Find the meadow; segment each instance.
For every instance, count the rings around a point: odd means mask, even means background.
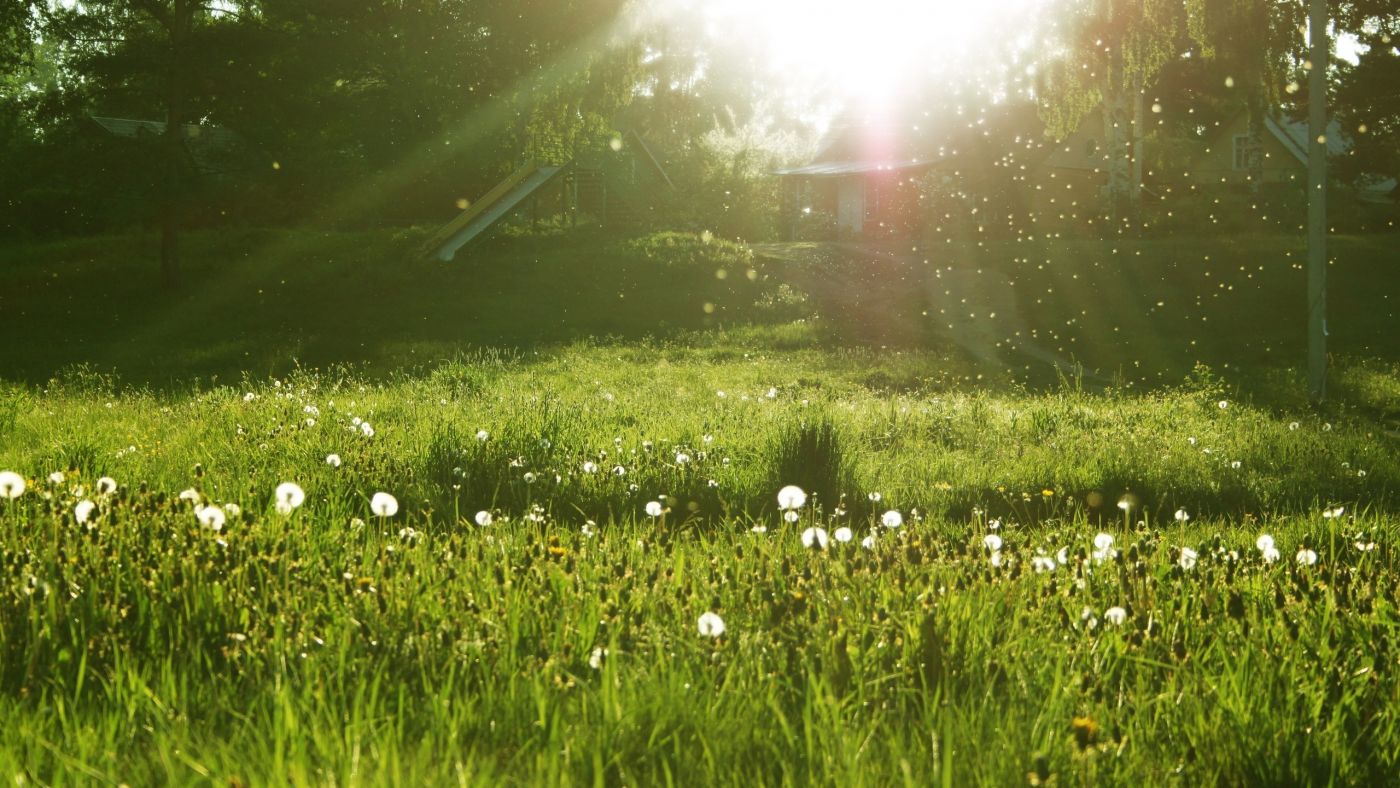
[[[1328,402],[1311,407],[1296,371],[1303,328],[1284,319],[1303,282],[1293,239],[969,244],[845,255],[829,248],[756,248],[678,233],[619,242],[585,234],[497,239],[459,266],[422,263],[409,254],[420,235],[253,232],[238,238],[196,236],[187,286],[175,295],[150,289],[136,236],[17,246],[0,251],[0,333],[9,338],[0,385],[0,609],[0,772],[21,784],[1166,784],[1386,784],[1400,767],[1397,580],[1400,372],[1393,333],[1398,284],[1382,238],[1336,239],[1334,362]]]

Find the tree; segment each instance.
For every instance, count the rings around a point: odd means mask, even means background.
[[[1225,85],[1241,94],[1248,113],[1247,166],[1251,188],[1257,192],[1262,182],[1264,121],[1271,109],[1278,104],[1291,69],[1302,60],[1303,38],[1298,32],[1306,22],[1305,6],[1295,0],[1187,0],[1188,31],[1204,57],[1217,63],[1226,72]]]
[[[1351,149],[1338,162],[1338,174],[1349,181],[1367,175],[1400,176],[1400,92],[1394,88],[1400,81],[1400,4],[1383,0],[1344,3],[1336,20],[1339,26],[1354,33],[1363,49],[1355,65],[1343,61],[1337,64],[1335,93],[1333,103],[1344,130],[1352,139]]]
[[[1151,83],[1168,63],[1179,57],[1184,49],[1185,14],[1179,0],[1072,0],[1066,5],[1061,36],[1064,53],[1050,63],[1039,94],[1049,133],[1060,138],[1071,133],[1094,108],[1102,106],[1105,142],[1102,153],[1108,176],[1104,195],[1110,214],[1117,219],[1139,191],[1133,180],[1134,162],[1142,157],[1140,146],[1134,151],[1134,140],[1144,134],[1142,104],[1145,86]]]

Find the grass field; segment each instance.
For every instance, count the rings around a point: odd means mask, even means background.
[[[24,784],[1095,784],[1384,784],[1400,770],[1398,531],[1400,372],[1393,334],[1398,280],[1383,237],[1336,240],[1331,400],[1313,408],[1288,363],[1300,356],[1301,334],[1285,317],[1302,284],[1291,239],[1264,238],[1168,243],[967,246],[927,251],[744,247],[675,234],[618,243],[587,235],[499,240],[457,268],[412,261],[414,236],[249,233],[241,238],[194,237],[187,287],[175,296],[151,290],[141,239],[114,238],[0,250],[0,332],[11,339],[0,384],[0,472],[0,500],[0,773]],[[806,493],[801,507],[783,511],[779,491],[794,484]]]

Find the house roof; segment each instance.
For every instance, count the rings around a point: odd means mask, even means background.
[[[1265,116],[1265,128],[1303,165],[1307,165],[1309,145],[1309,125],[1307,121],[1291,120],[1278,121],[1270,116]],[[1346,152],[1351,145],[1343,133],[1339,122],[1335,118],[1328,123],[1325,133],[1328,156],[1335,156]]]
[[[939,160],[923,160],[913,159],[901,161],[837,161],[819,162],[800,167],[776,170],[774,174],[783,176],[834,177],[848,175],[927,168],[936,164]]]
[[[226,173],[239,168],[232,166],[236,161],[246,160],[252,149],[240,135],[224,127],[210,125],[184,124],[185,147],[197,172],[204,175]],[[117,118],[93,115],[91,119],[108,132],[116,136],[131,139],[154,139],[165,135],[167,124],[162,121]]]

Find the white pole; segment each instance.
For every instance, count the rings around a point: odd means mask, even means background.
[[[1330,58],[1326,0],[1310,0],[1309,30],[1310,34],[1309,113],[1308,196],[1308,378],[1310,396],[1313,402],[1321,402],[1325,396],[1327,365],[1326,336],[1326,278],[1327,250],[1326,174],[1327,168],[1326,74]]]

